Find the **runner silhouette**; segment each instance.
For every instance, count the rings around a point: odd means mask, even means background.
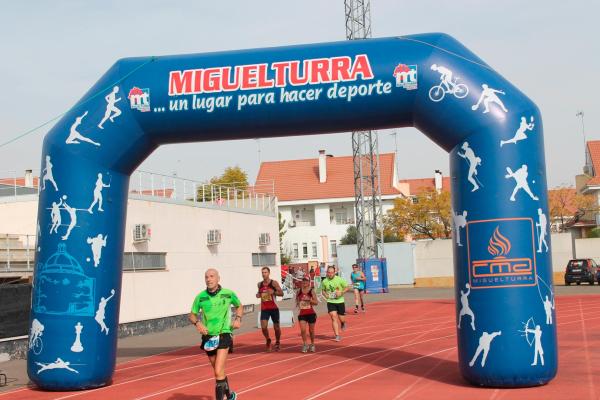
[[[99,124],[98,123],[98,128],[103,129],[103,125],[109,118],[111,122],[114,122],[114,118],[118,117],[121,113],[120,109],[115,106],[116,103],[122,99],[120,98],[116,98],[116,95],[119,90],[119,86],[114,86],[113,90],[105,97],[107,104],[105,114],[103,118]]]

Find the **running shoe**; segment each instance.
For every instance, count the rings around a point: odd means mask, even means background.
[[[229,397],[228,396],[227,400],[235,400],[237,399],[237,395],[236,392],[231,391]]]
[[[308,345],[306,344],[305,343],[302,347],[302,353],[307,353],[308,351]]]
[[[362,308],[362,312],[365,313],[366,313],[366,310],[363,306]]]
[[[334,340],[337,342],[341,341],[341,336],[339,335],[337,335]]]
[[[359,310],[358,312],[358,307],[355,307],[354,312],[354,314],[358,314]]]
[[[280,349],[280,342],[275,342],[274,346],[273,350],[274,348],[274,351],[278,352]]]
[[[266,342],[266,350],[267,352],[271,352],[271,345],[272,341],[271,339],[267,339]]]
[[[309,351],[313,353],[316,352],[316,349],[314,344],[311,344],[309,347]]]

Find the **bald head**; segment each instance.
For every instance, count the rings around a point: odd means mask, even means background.
[[[213,291],[217,288],[220,280],[220,278],[219,274],[217,270],[213,268],[209,268],[205,273],[205,282],[208,289],[208,290]]]

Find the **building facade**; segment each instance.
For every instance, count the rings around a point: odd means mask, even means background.
[[[335,157],[328,155],[322,150],[317,158],[309,159],[262,162],[257,178],[257,182],[270,180],[274,181],[274,192],[278,199],[279,209],[286,231],[282,243],[283,252],[290,256],[292,263],[304,263],[312,261],[329,264],[337,264],[338,260],[337,247],[350,226],[355,225],[353,166],[352,156]],[[380,154],[380,186],[383,214],[394,207],[394,199],[403,196],[410,196],[428,188],[442,188],[443,182],[448,185],[448,178],[442,179],[441,175],[428,179],[398,180],[394,153]]]

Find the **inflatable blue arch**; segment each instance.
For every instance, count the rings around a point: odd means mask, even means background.
[[[127,58],[118,61],[45,137],[42,158],[43,173],[38,212],[39,233],[29,341],[28,375],[39,387],[49,390],[74,390],[109,385],[115,366],[126,213],[130,173],[161,144],[258,138],[414,126],[449,153],[452,191],[457,335],[460,373],[471,383],[484,386],[515,387],[545,384],[555,376],[557,368],[556,322],[554,310],[542,120],[535,104],[472,52],[448,35],[435,33],[390,38],[178,56]]]

